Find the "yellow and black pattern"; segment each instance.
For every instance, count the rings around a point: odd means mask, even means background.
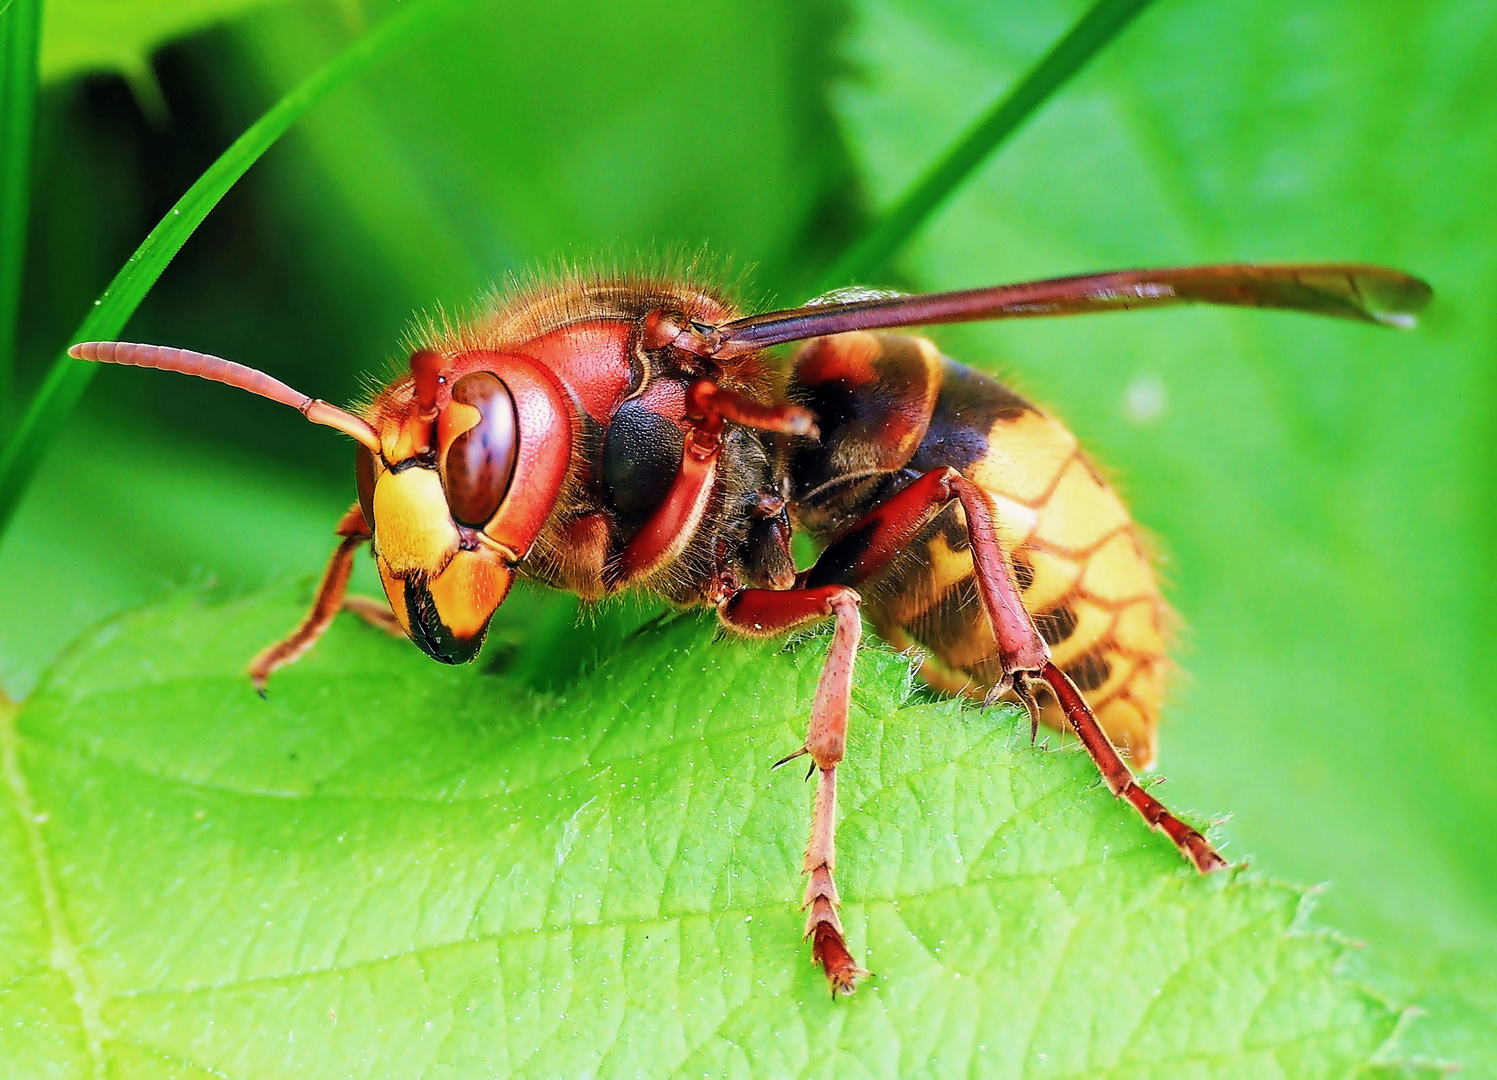
[[[848,463],[876,460],[874,448],[859,452],[871,429],[867,423],[845,432],[824,420],[820,482],[801,509],[804,522],[824,540],[918,475],[950,464],[987,491],[996,505],[1026,606],[1051,648],[1054,660],[1083,689],[1108,736],[1141,768],[1152,766],[1166,671],[1166,631],[1170,618],[1139,532],[1117,494],[1091,465],[1069,430],[991,378],[943,357],[928,340],[902,335],[848,334],[815,342],[798,358],[797,371],[836,372],[838,386],[802,383],[798,390],[811,405],[857,391],[846,383],[861,365],[886,388],[891,361],[906,369],[903,382],[928,410],[918,447],[899,469],[857,476]],[[880,580],[862,587],[866,612],[887,641],[926,653],[920,674],[936,689],[983,698],[1001,674],[995,639],[980,601],[960,507],[953,504],[940,514]],[[1061,728],[1060,711],[1050,702],[1041,714],[1045,723]],[[847,483],[829,482],[826,465],[836,459]]]

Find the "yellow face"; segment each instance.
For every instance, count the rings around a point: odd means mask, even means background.
[[[469,662],[477,655],[491,617],[509,590],[513,573],[498,552],[464,537],[450,515],[437,470],[416,465],[398,472],[380,467],[372,498],[375,559],[393,612],[412,640],[432,657],[447,663]]]
[[[516,442],[514,405],[500,380],[481,372],[458,381],[449,406],[432,422],[404,424],[386,431],[380,458],[361,448],[357,473],[360,501],[373,534],[373,551],[389,602],[405,633],[427,654],[448,664],[472,661],[481,646],[490,619],[512,585],[514,555],[483,532],[502,504],[513,474]],[[434,433],[436,446],[427,449]]]

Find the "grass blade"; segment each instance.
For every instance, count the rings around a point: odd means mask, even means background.
[[[18,0],[0,7],[0,429],[4,428],[14,413],[16,341],[27,233],[41,7],[41,0]]]
[[[286,95],[245,132],[210,166],[148,235],[98,299],[74,335],[73,341],[116,338],[161,273],[218,201],[274,142],[298,119],[326,95],[413,41],[473,0],[423,0],[405,7],[348,47]],[[0,536],[8,526],[43,455],[97,371],[96,365],[71,360],[63,351],[0,454]]]
[[[925,174],[881,220],[843,254],[822,279],[822,289],[861,282],[881,270],[893,253],[913,236],[952,193],[1057,90],[1121,32],[1152,0],[1099,0],[1009,93],[1001,98]]]

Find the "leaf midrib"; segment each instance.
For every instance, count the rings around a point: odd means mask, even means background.
[[[15,725],[18,709],[9,703],[0,704],[0,767],[26,834],[28,851],[50,937],[46,963],[61,976],[70,988],[96,1080],[106,1080],[107,1062],[103,1048],[109,1034],[100,1016],[98,996],[81,961],[77,945],[67,921],[41,824],[44,819],[37,811],[19,757],[19,736]]]

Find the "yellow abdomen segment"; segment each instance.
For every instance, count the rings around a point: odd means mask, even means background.
[[[1119,497],[1087,460],[1068,428],[1041,412],[1028,410],[992,422],[985,453],[961,469],[992,496],[1005,529],[1026,607],[1052,648],[1053,659],[1083,690],[1112,742],[1129,753],[1136,768],[1150,768],[1156,757],[1156,734],[1168,665],[1165,637],[1171,614],[1161,597],[1145,544]],[[921,676],[937,689],[983,698],[1001,674],[994,637],[976,594],[971,558],[963,540],[959,507],[950,507],[927,537],[929,574],[919,588],[883,598],[870,614],[891,644],[925,650]],[[1060,711],[1051,700],[1040,719],[1063,730]]]

